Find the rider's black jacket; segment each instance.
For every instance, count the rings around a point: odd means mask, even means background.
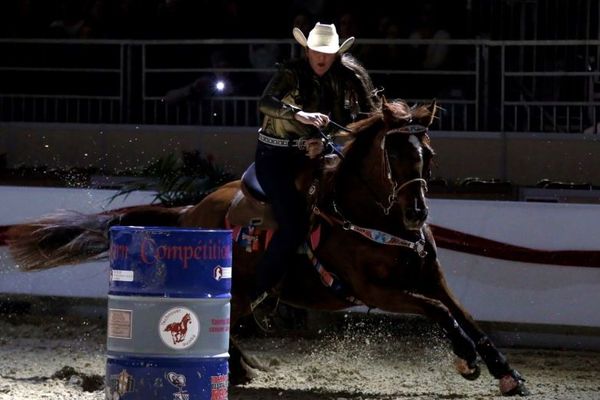
[[[348,53],[337,58],[329,70],[321,77],[317,76],[312,69],[307,59],[294,60],[281,65],[265,89],[259,103],[259,110],[264,115],[261,132],[270,136],[286,139],[295,139],[299,137],[316,137],[315,127],[303,124],[294,119],[294,114],[301,110],[307,112],[318,112],[329,115],[330,119],[344,126],[374,110],[373,93],[373,86],[364,69]]]

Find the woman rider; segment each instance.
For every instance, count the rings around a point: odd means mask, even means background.
[[[375,92],[370,77],[364,68],[350,54],[344,54],[354,43],[354,37],[346,39],[341,45],[334,25],[317,23],[306,38],[300,29],[294,27],[293,36],[305,49],[305,58],[290,61],[281,66],[269,82],[259,102],[259,108],[263,116],[255,157],[256,177],[270,201],[278,226],[264,255],[258,265],[256,287],[251,306],[259,327],[269,330],[269,320],[265,316],[266,299],[285,274],[288,261],[307,236],[309,218],[305,196],[295,188],[295,179],[306,162],[306,157],[315,158],[321,154],[323,147],[318,130],[325,127],[330,121],[345,125],[375,110]],[[303,146],[298,146],[298,139],[302,139]]]

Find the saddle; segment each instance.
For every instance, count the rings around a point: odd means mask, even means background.
[[[274,217],[269,201],[256,176],[255,165],[253,162],[243,174],[241,180],[241,188],[236,194],[232,201],[225,218],[231,226],[250,226],[266,230],[273,230],[277,228],[277,223]]]
[[[273,230],[277,228],[277,224],[267,197],[256,176],[255,164],[253,161],[243,174],[241,180],[241,187],[233,198],[226,215],[226,221],[231,226],[250,226],[262,230]],[[335,169],[341,159],[335,154],[329,154],[324,156],[324,169],[327,170]]]
[[[268,244],[273,231],[278,227],[267,197],[256,177],[255,166],[253,162],[242,175],[241,186],[233,199],[226,215],[226,221],[234,227],[233,232],[234,241],[249,252],[253,252]],[[346,284],[333,274],[327,271],[317,259],[312,249],[316,249],[320,243],[321,226],[317,224],[310,234],[307,242],[298,249],[298,253],[307,255],[309,263],[317,270],[323,284],[334,292],[336,296],[352,305],[363,305],[361,301],[354,297]]]

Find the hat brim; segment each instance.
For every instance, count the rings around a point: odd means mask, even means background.
[[[355,39],[354,37],[347,38],[340,46],[309,46],[306,36],[303,33],[299,28],[293,28],[293,35],[297,42],[301,45],[306,48],[307,47],[315,51],[324,53],[329,54],[343,53],[349,50],[354,43]]]
[[[295,27],[294,29],[293,27],[293,35],[297,42],[304,47],[307,47],[307,39],[303,33],[299,28]]]
[[[355,41],[355,38],[353,37],[349,37],[341,44],[339,49],[338,52],[339,53],[343,53],[347,51],[351,48]]]

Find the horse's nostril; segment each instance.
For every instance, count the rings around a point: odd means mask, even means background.
[[[422,221],[426,219],[428,215],[428,209],[426,208],[408,208],[406,211],[406,215],[409,220],[420,220]]]

